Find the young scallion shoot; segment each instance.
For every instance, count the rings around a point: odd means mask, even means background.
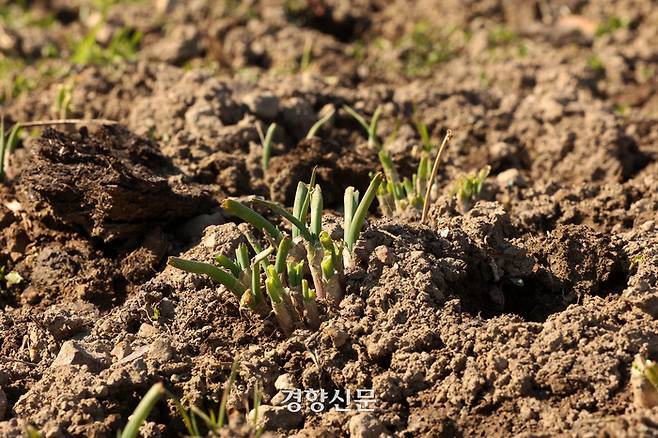
[[[223,392],[217,414],[211,408],[206,412],[196,406],[192,406],[187,410],[180,401],[174,394],[170,393],[168,395],[175,405],[180,415],[187,430],[189,436],[196,438],[211,436],[219,436],[220,430],[226,423],[226,408],[231,391],[235,384],[239,365],[237,357],[233,362],[230,375]],[[200,427],[197,418],[201,419],[205,427],[205,431]]]
[[[128,423],[125,428],[120,434],[120,438],[137,438],[139,434],[139,430],[142,425],[156,404],[166,393],[164,386],[161,382],[153,385],[140,402],[133,413],[130,417]]]
[[[367,134],[368,138],[368,146],[372,148],[381,148],[381,143],[377,135],[377,130],[378,124],[382,111],[382,107],[381,105],[377,107],[370,121],[368,123],[365,118],[351,107],[345,104],[342,108],[349,114],[363,127]]]
[[[279,204],[256,197],[251,199],[254,204],[264,207],[283,217],[297,232],[293,234],[293,245],[297,256],[296,263],[300,262],[300,248],[305,249],[305,255],[318,298],[326,301],[335,306],[342,300],[344,293],[344,269],[352,264],[352,251],[365,220],[365,216],[376,195],[383,178],[382,174],[378,173],[372,179],[366,192],[360,202],[358,192],[350,187],[346,191],[344,234],[342,240],[333,240],[326,231],[322,229],[323,201],[321,187],[317,185],[311,189],[302,184],[298,185],[298,190],[295,197],[296,201],[292,214]],[[241,203],[239,208],[232,204],[239,202],[226,200],[223,207],[230,207],[229,212],[238,212],[241,218],[259,229],[267,230],[275,227],[271,224],[267,225],[262,222],[261,215]],[[270,280],[270,286],[275,293],[275,301],[279,287],[275,280]],[[306,203],[310,205],[310,223],[306,220]],[[268,279],[272,278],[272,273],[268,271]],[[294,272],[292,279],[297,280]],[[252,214],[245,214],[250,209]]]
[[[480,196],[483,186],[485,180],[489,174],[491,168],[487,165],[475,173],[459,176],[454,183],[451,192],[452,195],[456,197],[459,204],[460,209],[465,212],[471,209]]]
[[[632,363],[631,372],[631,382],[633,389],[636,403],[642,407],[649,408],[658,406],[658,363],[645,358],[638,354]]]
[[[327,114],[322,117],[315,123],[313,125],[308,132],[305,139],[311,139],[315,137],[320,128],[332,118],[335,113],[335,108],[332,108]]]
[[[385,216],[392,217],[401,215],[410,208],[421,211],[424,207],[426,197],[431,195],[430,189],[433,183],[432,170],[432,164],[430,154],[432,148],[426,128],[421,137],[428,136],[423,139],[423,151],[416,172],[410,177],[405,177],[401,179],[388,151],[384,149],[380,150],[378,154],[386,177],[385,183],[380,186],[377,196],[381,212]],[[447,133],[440,149],[441,152],[451,135]],[[441,159],[439,154],[436,159]]]
[[[268,129],[264,136],[259,124],[257,128],[263,150],[262,157],[262,168],[263,172],[267,171],[271,157],[271,153],[273,144],[273,136],[275,132],[277,127],[276,123],[272,123],[268,128]]]
[[[8,154],[14,151],[18,143],[21,126],[19,123],[14,124],[7,137],[5,135],[5,131],[4,116],[0,120],[0,182],[4,181],[4,171],[5,159]]]

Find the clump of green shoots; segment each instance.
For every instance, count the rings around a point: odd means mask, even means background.
[[[488,165],[478,171],[478,172],[460,176],[456,180],[451,191],[451,195],[456,196],[462,211],[467,211],[471,209],[480,196],[483,186],[485,180],[489,174],[491,167]]]
[[[382,214],[389,217],[397,216],[412,208],[421,211],[424,207],[426,198],[431,196],[433,183],[435,176],[431,159],[431,155],[433,148],[426,125],[418,124],[418,129],[421,136],[422,144],[421,157],[415,174],[411,178],[405,177],[401,179],[388,151],[384,149],[380,150],[378,155],[386,176],[386,182],[380,186],[377,196]],[[452,134],[448,130],[435,159],[437,167],[442,153]]]
[[[5,131],[4,116],[0,120],[0,182],[4,181],[4,169],[5,159],[8,154],[14,151],[18,143],[19,139],[19,133],[21,128],[20,124],[16,123],[10,131],[8,136],[5,136]]]
[[[239,298],[242,305],[264,316],[273,312],[283,333],[289,335],[299,323],[318,329],[320,323],[317,298],[337,307],[344,295],[344,269],[353,263],[352,251],[365,220],[366,214],[375,197],[382,178],[382,174],[376,174],[372,180],[363,198],[359,199],[359,192],[350,186],[345,192],[344,237],[339,240],[332,239],[327,231],[322,229],[323,202],[321,187],[314,184],[314,174],[309,185],[299,182],[292,213],[279,204],[256,197],[251,198],[252,203],[283,217],[292,227],[289,235],[281,231],[262,215],[246,205],[234,199],[226,199],[221,205],[227,213],[240,218],[262,232],[269,245],[266,250],[252,237],[246,236],[257,255],[249,263],[245,245],[240,247],[234,261],[223,255],[216,255],[215,260],[219,266],[208,263],[170,257],[169,264],[184,271],[206,275],[222,284]],[[315,289],[310,288],[306,275],[309,271]],[[264,277],[266,300],[261,281],[261,270]]]
[[[372,148],[381,148],[381,143],[377,135],[377,130],[378,124],[382,111],[381,105],[378,106],[369,122],[360,114],[348,105],[343,105],[343,109],[347,112],[363,127],[367,134],[368,138],[368,146]]]

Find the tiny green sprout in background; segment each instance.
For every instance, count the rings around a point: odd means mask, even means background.
[[[605,68],[604,64],[602,60],[598,55],[594,54],[587,58],[587,66],[594,72],[598,75],[603,76],[605,73]]]
[[[650,408],[658,406],[658,364],[652,360],[646,359],[641,355],[637,354],[633,362],[631,368],[631,381],[633,386],[636,403],[643,407]]]
[[[311,38],[307,38],[304,43],[301,60],[300,59],[299,71],[302,72],[306,71],[310,67],[312,60],[313,41]]]
[[[180,415],[187,430],[189,436],[196,438],[208,436],[219,436],[219,431],[226,423],[226,408],[230,394],[234,386],[236,379],[239,366],[239,362],[236,358],[233,362],[230,375],[223,392],[217,414],[211,409],[206,412],[196,406],[192,406],[187,410],[178,399],[171,392],[169,396],[174,403]],[[205,426],[205,432],[199,425],[199,418]]]
[[[25,434],[25,438],[43,438],[44,435],[32,425],[27,425],[24,432]]]
[[[491,30],[488,35],[488,41],[489,47],[494,48],[508,45],[512,43],[519,38],[518,37],[517,34],[507,27],[503,26],[498,26]]]
[[[378,123],[381,116],[382,110],[381,104],[377,107],[370,121],[368,123],[365,118],[351,107],[345,104],[342,108],[349,114],[361,125],[366,132],[368,137],[368,146],[372,148],[381,148],[381,144],[377,134]]]
[[[128,423],[123,431],[119,435],[120,438],[137,438],[139,434],[139,429],[147,418],[152,410],[160,399],[166,394],[166,391],[163,384],[160,382],[152,386],[140,402],[133,413],[130,417]]]
[[[474,174],[463,175],[457,178],[454,183],[451,192],[457,199],[460,205],[460,207],[464,212],[470,210],[475,203],[479,199],[483,186],[484,182],[490,172],[491,168],[487,165]]]
[[[72,50],[71,62],[78,65],[101,64],[109,64],[124,61],[132,61],[136,59],[138,47],[142,37],[142,33],[138,31],[133,31],[127,28],[122,28],[117,30],[112,37],[107,47],[103,47],[97,42],[96,37],[101,25],[97,25],[83,38],[79,41],[73,43]]]
[[[403,73],[409,77],[419,77],[431,75],[436,66],[449,60],[455,53],[455,49],[451,41],[451,37],[455,30],[451,28],[438,28],[432,24],[425,21],[415,23],[411,30],[396,42],[396,46],[402,52],[401,57]]]
[[[72,96],[73,84],[72,80],[67,82],[59,85],[55,103],[54,107],[56,115],[60,119],[64,119],[68,118],[71,110],[72,102]]]
[[[263,234],[268,246],[264,249],[250,233],[244,233],[257,256],[250,260],[244,243],[238,249],[235,261],[222,254],[214,256],[217,265],[174,257],[169,258],[169,265],[188,272],[206,275],[220,283],[237,296],[243,308],[248,308],[264,317],[273,311],[282,333],[287,336],[300,324],[315,329],[319,328],[320,322],[316,298],[337,307],[344,295],[344,270],[353,264],[353,250],[364,223],[367,212],[375,197],[384,176],[380,173],[374,176],[362,199],[354,188],[348,188],[345,193],[345,217],[343,238],[334,240],[322,227],[323,201],[321,187],[315,184],[315,171],[309,184],[299,183],[292,212],[279,204],[257,197],[248,198],[253,204],[266,209],[281,217],[292,226],[290,234],[283,232],[262,215],[236,199],[225,199],[222,205],[225,212],[250,224]],[[311,289],[305,276],[308,268],[315,288]],[[261,270],[265,277],[263,288]]]
[[[609,16],[606,20],[598,25],[595,34],[598,37],[608,34],[610,34],[622,28],[628,28],[630,24],[629,20],[622,18],[618,16]]]
[[[630,259],[629,269],[632,273],[633,272],[637,270],[640,264],[643,260],[644,259],[643,255],[639,254],[634,256]]]
[[[432,195],[431,189],[434,183],[433,165],[431,159],[431,155],[434,149],[427,126],[423,123],[417,120],[416,125],[421,141],[421,157],[416,172],[410,177],[401,178],[387,150],[381,149],[378,154],[387,181],[380,185],[377,194],[380,210],[384,216],[393,217],[404,213],[409,209],[424,210],[425,200]],[[449,129],[437,154],[437,166],[443,151],[452,134]]]
[[[262,130],[258,124],[257,128],[263,150],[262,159],[262,168],[263,172],[267,171],[271,157],[271,153],[273,144],[273,137],[277,127],[276,123],[272,123],[269,127],[265,135],[264,136]]]
[[[255,434],[256,438],[258,438],[262,435],[263,431],[263,427],[258,427],[259,414],[259,410],[262,400],[263,389],[261,383],[257,382],[254,387],[253,394],[253,401],[254,405],[253,412],[252,424],[255,429]]]
[[[306,136],[306,139],[311,139],[315,137],[320,128],[332,118],[335,113],[335,108],[332,108],[327,114],[322,117],[317,121],[313,125],[309,130]]]
[[[5,127],[4,116],[0,118],[0,182],[4,181],[4,172],[5,160],[9,153],[13,152],[18,144],[21,125],[17,123],[11,129],[7,138],[5,135]]]

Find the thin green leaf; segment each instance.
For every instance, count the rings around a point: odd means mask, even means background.
[[[311,233],[315,239],[319,238],[322,229],[323,200],[321,189],[319,185],[316,185],[313,191],[311,198]],[[310,241],[313,239],[308,239],[306,240]]]
[[[349,230],[352,220],[354,214],[356,210],[358,202],[359,193],[354,187],[350,186],[345,190],[344,197],[344,230]]]
[[[140,428],[156,404],[165,393],[165,389],[163,384],[160,382],[152,386],[140,402],[131,416],[126,427],[121,434],[121,438],[137,438],[139,433]]]
[[[300,181],[298,183],[293,206],[293,214],[300,222],[305,223],[305,217],[302,217],[302,208],[305,202],[307,196],[308,190],[306,184]],[[293,240],[300,235],[299,228],[293,226],[292,234]]]
[[[226,407],[230,393],[236,379],[239,363],[238,359],[235,358],[232,365],[231,371],[228,382],[224,390],[220,404],[220,408],[217,423],[219,428],[223,427],[225,419],[226,413]]]
[[[292,247],[292,241],[289,237],[284,237],[281,241],[278,248],[276,256],[275,266],[277,273],[282,274],[286,272],[286,267],[287,257],[289,252]]]
[[[369,125],[363,117],[350,106],[346,104],[344,104],[342,108],[355,119],[363,128],[366,132],[367,133],[369,133],[370,129]]]
[[[243,270],[232,260],[228,257],[224,255],[220,254],[215,254],[214,258],[217,263],[222,267],[229,270],[235,277],[239,276]]]
[[[351,225],[345,237],[345,241],[349,251],[352,251],[354,245],[359,235],[365,220],[366,215],[369,208],[376,196],[378,188],[382,181],[383,176],[379,171],[373,178],[358,207],[351,222]]]
[[[176,268],[187,272],[204,275],[209,277],[225,286],[239,298],[244,292],[246,288],[239,280],[230,273],[218,267],[208,263],[184,259],[177,257],[169,257],[168,264]]]
[[[249,256],[249,252],[246,244],[240,243],[236,249],[236,260],[241,272],[242,272],[249,268],[250,264]],[[235,276],[238,277],[239,274]]]
[[[225,199],[222,203],[222,208],[232,215],[236,216],[249,223],[259,230],[265,230],[278,243],[281,238],[281,233],[273,224],[264,217],[252,209],[237,201],[232,199]]]
[[[269,127],[265,136],[262,140],[263,151],[262,162],[262,167],[263,171],[267,171],[269,167],[269,162],[271,157],[271,153],[273,144],[272,138],[277,127],[276,123],[272,123]]]
[[[306,138],[310,139],[316,136],[317,131],[326,123],[332,118],[335,113],[335,108],[332,108],[331,111],[317,121],[311,128],[308,132]]]
[[[310,240],[311,236],[308,229],[305,224],[304,224],[292,214],[279,204],[259,198],[254,198],[253,202],[269,209],[275,213],[280,215],[289,222],[300,231],[300,233],[305,239]],[[280,238],[276,240],[280,242]]]

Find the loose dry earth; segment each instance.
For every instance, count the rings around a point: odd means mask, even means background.
[[[658,3],[649,0],[543,1],[506,0],[419,2],[373,0],[127,1],[56,1],[0,2],[0,61],[2,109],[8,123],[57,118],[63,109],[54,105],[63,85],[71,84],[66,117],[115,119],[120,126],[59,127],[27,132],[8,161],[6,182],[0,186],[0,264],[25,280],[0,292],[0,436],[21,436],[29,423],[49,437],[115,436],[150,385],[160,380],[187,405],[216,408],[235,356],[240,360],[238,378],[228,404],[230,423],[221,436],[250,436],[256,432],[245,420],[255,383],[263,384],[262,420],[267,434],[298,437],[473,436],[658,436],[658,409],[635,406],[629,370],[635,354],[658,360]],[[164,267],[169,254],[209,261],[214,253],[233,251],[244,238],[237,223],[218,207],[224,197],[257,194],[291,205],[297,181],[307,179],[316,164],[326,206],[340,212],[343,190],[351,184],[363,192],[379,163],[356,122],[341,110],[312,141],[303,137],[319,116],[346,103],[369,115],[382,103],[381,138],[398,131],[388,147],[401,169],[413,169],[420,140],[411,120],[420,115],[437,143],[449,128],[455,131],[437,178],[446,189],[458,175],[492,165],[480,202],[463,214],[447,191],[432,204],[428,226],[420,226],[417,215],[383,220],[373,210],[356,250],[356,267],[347,273],[347,293],[338,310],[322,307],[322,325],[317,333],[301,328],[285,339],[274,323],[243,311],[234,295],[206,278]],[[375,413],[311,411],[307,404],[297,415],[280,406],[282,384],[301,389],[350,390],[375,389]],[[186,432],[172,402],[160,402],[143,428],[143,436],[180,436]],[[271,166],[263,173],[257,125],[278,124]],[[86,52],[73,43],[91,34],[98,43]]]

